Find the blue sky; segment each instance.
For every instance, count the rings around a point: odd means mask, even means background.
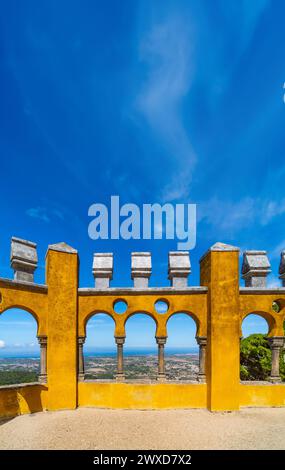
[[[284,222],[285,218],[284,101],[285,64],[283,50],[285,32],[283,23],[285,8],[283,0],[234,0],[150,1],[146,0],[62,1],[11,0],[2,4],[0,22],[0,127],[1,189],[0,271],[2,277],[13,277],[9,265],[10,237],[15,235],[38,243],[39,265],[36,275],[37,282],[44,282],[44,257],[48,244],[63,241],[78,249],[80,254],[80,286],[92,286],[92,255],[94,251],[114,251],[114,286],[130,286],[130,252],[150,250],[153,254],[152,286],[167,285],[167,252],[176,248],[176,241],[165,240],[95,241],[88,238],[88,207],[96,202],[109,204],[111,195],[119,195],[122,203],[196,203],[198,207],[197,246],[191,253],[192,271],[189,284],[199,285],[199,257],[217,240],[247,249],[268,249],[273,271],[269,285],[278,285],[277,272],[280,252],[285,246]],[[18,314],[5,313],[0,320],[0,340],[7,345],[35,343],[32,323]],[[185,343],[183,326],[173,326],[174,346]],[[101,317],[101,342],[107,341],[109,327]],[[132,319],[134,342],[142,319]],[[26,321],[30,326],[24,326],[16,333],[16,322]],[[149,327],[143,326],[147,336]],[[195,330],[189,326],[192,337]]]

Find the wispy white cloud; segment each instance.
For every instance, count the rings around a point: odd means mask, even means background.
[[[245,225],[251,223],[255,213],[255,200],[251,198],[245,198],[236,202],[228,201],[224,201],[214,198],[206,202],[199,205],[198,208],[198,220],[203,220],[214,227],[218,227],[221,231],[234,233],[237,230],[244,228]]]
[[[64,220],[64,214],[58,209],[49,209],[45,207],[41,206],[37,206],[37,207],[30,208],[26,210],[26,215],[30,216],[29,217],[43,221],[45,223],[50,223],[52,217],[55,217],[61,220]]]
[[[89,327],[87,328],[92,328],[96,327],[96,325],[107,323],[102,319],[98,319],[96,320],[91,320],[89,321],[87,326]]]
[[[36,343],[25,343],[17,342],[11,345],[7,345],[7,347],[11,348],[23,349],[27,349],[31,348],[38,349],[39,347],[40,346]]]
[[[204,220],[210,225],[221,230],[232,234],[247,227],[258,224],[264,226],[269,224],[277,217],[285,214],[285,198],[279,202],[271,200],[264,200],[257,198],[246,197],[235,202],[231,201],[221,200],[217,198],[213,198],[198,206],[198,220],[200,221]]]
[[[280,201],[266,201],[263,203],[262,212],[262,216],[261,223],[262,225],[266,225],[275,217],[281,215],[285,213],[285,198]]]
[[[6,348],[5,347],[6,345],[4,340],[0,340],[0,349]]]
[[[26,215],[33,218],[38,219],[46,223],[50,223],[50,219],[45,208],[41,207],[36,207],[34,208],[30,208],[26,210]]]
[[[171,177],[169,182],[163,188],[161,194],[161,199],[163,202],[183,200],[188,199],[190,190],[190,186],[192,178],[192,174],[194,165],[187,167],[185,164],[185,167],[180,169],[176,171],[174,176]],[[183,166],[183,161],[181,161],[181,165]]]
[[[229,89],[234,71],[240,60],[243,60],[246,51],[250,46],[252,42],[259,23],[265,11],[271,0],[260,0],[256,1],[248,0],[240,0],[237,2],[231,2],[228,0],[217,0],[217,8],[219,11],[220,21],[224,23],[227,29],[230,25],[229,33],[223,42],[218,42],[211,49],[211,89],[212,95],[210,99],[213,105],[217,106],[217,99],[225,92]],[[227,39],[231,38],[231,33],[233,38],[239,38],[235,48],[231,56],[231,60],[228,60],[227,51],[229,45]],[[212,35],[211,28],[208,32],[210,40],[215,41],[216,37]],[[211,7],[209,7],[209,15],[211,15]],[[216,35],[216,31],[213,33]]]
[[[99,324],[105,324],[109,322],[110,319],[112,321],[111,317],[106,314],[102,313],[97,313],[99,314],[95,314],[88,322],[87,326],[92,328],[93,327]]]
[[[161,199],[165,201],[180,199],[188,195],[191,178],[196,161],[196,157],[183,121],[182,104],[183,99],[190,90],[193,74],[192,42],[191,24],[188,18],[172,14],[162,20],[153,22],[144,34],[139,46],[139,53],[141,61],[146,65],[147,73],[146,78],[136,99],[136,108],[144,117],[157,138],[165,149],[165,153],[169,155],[177,163],[177,172],[161,191]]]

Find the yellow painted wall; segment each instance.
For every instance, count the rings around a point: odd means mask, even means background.
[[[23,414],[38,412],[47,409],[47,404],[48,390],[46,386],[37,384],[33,385],[27,385],[0,387],[0,417],[11,417]]]
[[[239,402],[241,407],[278,407],[285,406],[285,384],[271,384],[261,385],[257,384],[240,384]]]
[[[168,409],[207,408],[207,384],[136,384],[108,382],[83,382],[78,384],[78,406],[119,409]],[[32,385],[0,387],[0,417],[11,417],[23,414],[38,412],[48,409],[48,389],[45,385]],[[268,384],[262,385],[256,384],[239,384],[239,403],[241,407],[278,407],[285,406],[285,384],[277,385]]]
[[[47,326],[48,306],[47,289],[42,287],[33,287],[22,284],[18,284],[0,278],[0,314],[9,309],[14,308],[18,308],[23,309],[31,313],[37,322],[38,326],[37,335],[47,335]]]
[[[122,383],[108,382],[104,383],[96,382],[81,382],[78,387],[78,402],[79,406],[89,406],[105,408],[145,409],[190,408],[206,408],[207,403],[206,388],[206,384],[165,384],[161,383],[153,384]]]
[[[79,296],[78,328],[79,336],[86,336],[86,324],[88,320],[93,314],[105,312],[113,318],[115,323],[115,336],[125,336],[125,325],[128,319],[136,313],[144,313],[152,317],[157,325],[156,332],[156,336],[167,336],[167,323],[170,317],[176,313],[183,312],[190,315],[195,321],[197,326],[197,336],[207,336],[207,294],[203,293],[193,293],[189,296],[179,294],[175,293],[171,294],[163,295],[151,292],[147,295],[144,293],[140,294],[136,293],[136,295],[130,294],[123,295],[123,300],[128,303],[128,308],[126,312],[122,314],[116,314],[113,309],[113,304],[119,297],[111,293],[108,295],[99,295],[94,291],[94,295],[90,294],[86,296],[81,294]],[[169,305],[168,311],[163,314],[155,312],[155,301],[164,299]]]

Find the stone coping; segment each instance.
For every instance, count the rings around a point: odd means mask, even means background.
[[[192,294],[204,294],[208,292],[208,287],[202,286],[192,286],[179,288],[178,287],[167,287],[150,287],[146,288],[122,287],[114,287],[102,289],[91,287],[85,287],[77,289],[80,296],[97,295],[140,295],[144,294],[151,295]],[[28,288],[33,291],[47,293],[49,287],[45,284],[38,284],[36,283],[5,278],[0,278],[0,284],[13,287],[15,288],[24,289]],[[266,288],[268,287],[261,288],[253,287],[239,287],[239,291],[240,295],[245,295],[249,294],[256,295],[260,294],[271,295],[285,295],[285,287]]]
[[[239,292],[241,295],[246,294],[254,294],[252,295],[261,294],[272,295],[276,294],[285,295],[285,289],[284,287],[270,288],[264,287],[266,288],[248,287],[240,287]]]
[[[15,389],[27,387],[35,386],[41,386],[46,385],[39,382],[32,382],[28,383],[14,384],[0,385],[0,391],[4,389]]]
[[[201,286],[195,286],[191,287],[186,287],[180,288],[168,287],[156,288],[158,287],[140,288],[132,288],[134,287],[126,288],[110,288],[106,289],[90,288],[79,288],[78,291],[79,295],[83,296],[92,295],[117,295],[115,296],[124,295],[141,295],[145,294],[150,295],[155,295],[188,294],[204,294],[208,292],[208,288]]]
[[[6,286],[10,286],[15,288],[24,289],[28,288],[30,290],[35,291],[42,292],[46,293],[48,290],[48,286],[44,284],[37,284],[32,282],[24,281],[13,280],[5,278],[0,278],[0,288],[3,284]]]
[[[127,379],[123,381],[116,381],[116,379],[108,379],[104,380],[98,379],[87,379],[78,383],[87,383],[104,384],[109,383],[126,384],[149,385],[149,384],[153,385],[160,384],[166,384],[189,385],[187,384],[194,385],[207,385],[207,383],[200,382],[196,380],[183,381],[171,380],[167,380],[162,381],[156,380],[147,380]],[[255,386],[271,386],[280,385],[285,386],[285,382],[279,382],[275,383],[268,381],[240,381],[240,385],[250,386],[254,385]]]
[[[174,384],[179,385],[207,385],[206,383],[200,382],[196,380],[183,381],[167,380],[162,381],[156,380],[147,380],[131,379],[127,379],[123,381],[116,381],[116,379],[108,379],[104,380],[98,379],[89,380],[79,381],[78,384],[86,383],[87,384],[120,384],[153,385],[160,385],[158,384],[170,385]],[[2,389],[3,390],[8,389],[8,390],[24,388],[35,386],[47,387],[47,385],[39,382],[31,382],[29,383],[3,385],[0,386],[0,393]],[[285,386],[285,382],[273,383],[269,381],[240,381],[240,385],[249,386],[273,386],[278,385]]]
[[[240,384],[243,385],[259,385],[263,386],[280,385],[285,386],[285,382],[276,382],[276,383],[268,381],[240,381]]]
[[[103,380],[99,379],[87,379],[78,383],[86,383],[91,384],[89,383],[100,384],[126,384],[147,385],[171,384],[186,385],[190,384],[193,385],[205,385],[205,383],[200,382],[196,380],[183,381],[167,380],[147,380],[131,379],[127,379],[123,381],[122,380],[110,379]]]

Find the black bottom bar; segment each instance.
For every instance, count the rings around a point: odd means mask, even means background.
[[[197,466],[205,464],[217,464],[220,466],[224,464],[240,464],[251,463],[257,465],[258,463],[271,465],[273,461],[277,463],[279,459],[284,462],[285,451],[225,451],[217,450],[201,451],[197,450],[191,451],[162,451],[126,451],[122,450],[114,451],[97,451],[0,451],[0,456],[2,468],[4,463],[15,464],[24,467],[44,463],[45,467],[47,464],[76,465],[96,468],[106,465],[110,465],[119,468],[130,468],[136,465],[140,466],[153,465],[161,465],[170,467],[174,465],[186,466],[191,465]]]

